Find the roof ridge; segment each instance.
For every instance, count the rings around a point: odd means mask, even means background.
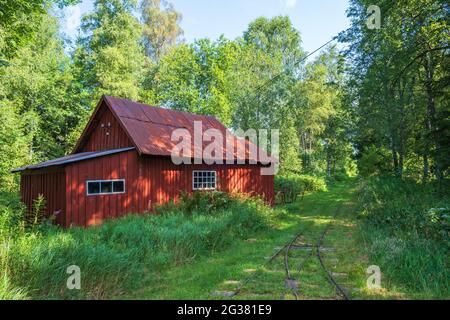
[[[201,114],[185,111],[168,108],[162,106],[158,106],[152,105],[145,103],[136,101],[126,98],[117,97],[108,95],[104,95],[104,97],[108,99],[109,98],[120,100],[124,100],[135,104],[139,104],[139,105],[148,107],[162,110],[177,113],[192,115],[200,117],[205,117],[212,118],[218,121],[218,120],[215,116],[211,115]]]
[[[131,117],[123,116],[119,116],[122,118],[123,118],[140,122],[148,123],[152,123],[158,125],[165,126],[173,128],[178,128],[189,129],[185,127],[183,127],[167,124],[161,123],[153,121],[152,120],[146,121],[139,119]]]

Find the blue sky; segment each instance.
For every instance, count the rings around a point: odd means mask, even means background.
[[[207,37],[215,40],[222,34],[231,39],[241,36],[243,32],[251,21],[260,16],[271,17],[278,15],[288,15],[297,29],[302,33],[303,47],[306,51],[311,52],[329,40],[339,32],[349,26],[349,22],[346,16],[346,10],[348,6],[348,0],[171,0],[177,10],[183,14],[182,26],[186,42],[192,42],[196,39]],[[83,0],[80,4],[65,9],[66,18],[63,24],[63,30],[69,37],[74,38],[77,32],[81,16],[92,9],[92,0]]]

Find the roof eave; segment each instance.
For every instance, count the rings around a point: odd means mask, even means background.
[[[102,157],[119,153],[131,151],[136,149],[133,147],[128,148],[123,148],[119,149],[107,150],[96,152],[91,152],[88,154],[86,156],[72,159],[69,159],[65,161],[50,163],[46,165],[41,165],[46,162],[43,162],[38,164],[30,165],[18,168],[11,170],[11,173],[14,173],[28,171],[39,170],[51,167],[56,167],[65,166],[65,165],[83,161]],[[49,160],[50,161],[55,161],[59,159]],[[63,159],[64,158],[58,158]]]

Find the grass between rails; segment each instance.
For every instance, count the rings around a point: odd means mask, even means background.
[[[327,191],[308,194],[303,199],[284,207],[284,213],[277,216],[275,228],[248,235],[248,240],[238,239],[227,249],[182,266],[151,274],[144,280],[142,289],[124,297],[131,299],[294,299],[292,292],[285,284],[284,253],[267,265],[267,260],[281,247],[290,241],[296,234],[301,233],[298,243],[316,245],[320,235],[328,224],[332,224],[323,241],[321,254],[327,268],[352,299],[409,299],[448,298],[448,266],[442,253],[442,247],[427,247],[433,251],[426,254],[407,249],[398,255],[382,247],[374,246],[373,238],[401,242],[406,240],[399,235],[389,238],[385,229],[375,228],[372,222],[361,216],[361,201],[367,201],[366,205],[370,204],[370,200],[361,198],[357,180],[347,180],[343,182],[334,183]],[[300,299],[341,299],[333,286],[329,284],[314,251],[302,250],[291,250],[289,260],[292,276],[298,283]],[[380,265],[382,274],[382,290],[368,290],[366,269],[372,265]],[[431,289],[424,284],[422,274],[433,275],[434,271],[445,283],[437,285],[435,280]],[[240,287],[243,282],[245,284],[237,296],[231,298],[226,296]],[[386,259],[394,255],[398,263],[386,263]],[[386,199],[384,205],[387,209],[394,199]],[[340,212],[336,217],[332,216],[340,206]],[[399,220],[398,226],[404,222]],[[419,285],[411,286],[411,282]]]
[[[235,299],[269,299],[292,298],[289,292],[285,293],[285,273],[282,254],[270,264],[263,266],[268,258],[278,249],[289,241],[298,233],[303,233],[299,242],[316,244],[322,230],[330,223],[334,224],[323,246],[332,246],[334,251],[324,253],[324,261],[333,272],[346,274],[345,279],[341,279],[346,287],[359,289],[352,293],[357,298],[371,298],[370,293],[365,293],[363,289],[366,277],[365,270],[368,265],[367,256],[357,250],[357,246],[352,235],[355,227],[352,197],[355,191],[356,182],[349,180],[332,186],[327,192],[320,192],[306,195],[303,200],[290,205],[285,206],[285,212],[276,218],[276,227],[270,230],[249,235],[249,239],[245,240],[236,239],[235,243],[228,249],[200,259],[192,263],[158,273],[151,273],[144,281],[145,287],[125,297],[135,299],[230,299],[220,293],[233,291],[254,272],[256,272]],[[333,299],[338,298],[333,287],[329,285],[315,255],[308,259],[301,272],[296,271],[299,265],[310,252],[293,250],[289,261],[294,279],[298,281],[303,299]],[[333,220],[333,212],[342,205],[342,213]]]

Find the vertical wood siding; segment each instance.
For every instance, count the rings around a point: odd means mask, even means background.
[[[255,196],[260,194],[267,203],[273,205],[274,201],[274,176],[260,176],[260,167],[253,165],[189,165],[177,166],[172,163],[170,158],[156,157],[139,157],[136,151],[131,151],[71,164],[66,167],[66,183],[67,187],[66,198],[67,207],[65,221],[65,226],[76,225],[88,226],[100,224],[106,219],[115,218],[131,213],[145,213],[153,210],[156,204],[164,204],[172,200],[177,201],[182,190],[192,194],[192,170],[217,170],[217,189],[227,192],[237,192]],[[126,190],[125,194],[99,195],[86,196],[86,180],[107,180],[109,179],[125,179]]]
[[[33,202],[41,195],[43,195],[45,199],[45,213],[46,217],[49,217],[58,211],[62,212],[58,216],[56,221],[58,224],[65,225],[65,216],[66,212],[65,208],[66,194],[66,183],[64,170],[61,169],[57,170],[49,170],[39,173],[30,173],[24,172],[21,176],[21,184],[20,188],[22,200],[25,204],[29,215],[33,212]]]
[[[95,119],[92,125],[93,128],[88,139],[79,152],[89,152],[123,148],[128,147],[133,147],[133,145],[126,134],[123,130],[118,121],[107,107],[103,105],[99,114],[98,119]]]

